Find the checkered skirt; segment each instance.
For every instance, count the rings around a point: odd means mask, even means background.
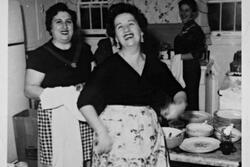
[[[49,109],[50,110],[42,110],[41,105],[39,105],[38,108],[38,135],[40,154],[40,163],[46,165],[51,165],[52,163],[52,155],[53,157],[52,150],[52,129],[51,131],[52,114],[53,110]],[[79,121],[79,124],[81,137],[83,152],[83,161],[90,160],[92,156],[92,147],[93,135],[93,131],[86,122]]]

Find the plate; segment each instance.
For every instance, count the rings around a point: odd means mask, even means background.
[[[233,143],[238,141],[241,137],[241,133],[238,129],[234,128],[233,128],[231,132],[231,136],[232,138],[231,139]],[[217,139],[221,140],[221,136],[220,131],[221,133],[222,129],[226,127],[227,126],[222,127],[217,128],[216,132],[215,130],[215,135]]]
[[[187,121],[191,123],[202,123],[206,121],[206,120],[208,121],[212,119],[212,116],[208,113],[207,113],[204,111],[187,111],[185,112],[181,115],[181,117],[182,119]]]
[[[241,111],[239,110],[233,110],[230,109],[226,110],[219,110],[217,113],[218,116],[222,118],[231,119],[241,119]]]
[[[213,151],[219,148],[220,146],[220,141],[214,138],[208,137],[193,137],[185,139],[184,140],[180,146],[179,146],[182,150],[193,153],[205,153]]]

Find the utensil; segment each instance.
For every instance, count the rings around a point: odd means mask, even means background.
[[[186,129],[182,129],[182,131],[178,134],[174,137],[178,137],[187,131],[186,130]]]

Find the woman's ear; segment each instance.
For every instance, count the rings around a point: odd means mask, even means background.
[[[119,50],[121,47],[119,40],[118,41],[117,37],[115,37],[114,44]]]

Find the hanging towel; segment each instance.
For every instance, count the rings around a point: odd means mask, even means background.
[[[52,147],[53,151],[52,160],[52,167],[67,167],[71,166],[76,167],[83,167],[83,153],[79,125],[79,121],[86,121],[85,119],[79,111],[77,107],[77,100],[80,93],[73,85],[69,87],[65,87],[45,88],[40,97],[42,109],[53,109],[52,116],[52,122],[51,126],[52,132]]]
[[[171,71],[173,75],[176,79],[181,85],[184,89],[186,87],[183,77],[183,60],[181,58],[181,54],[176,54],[178,55],[174,55],[171,59]]]

